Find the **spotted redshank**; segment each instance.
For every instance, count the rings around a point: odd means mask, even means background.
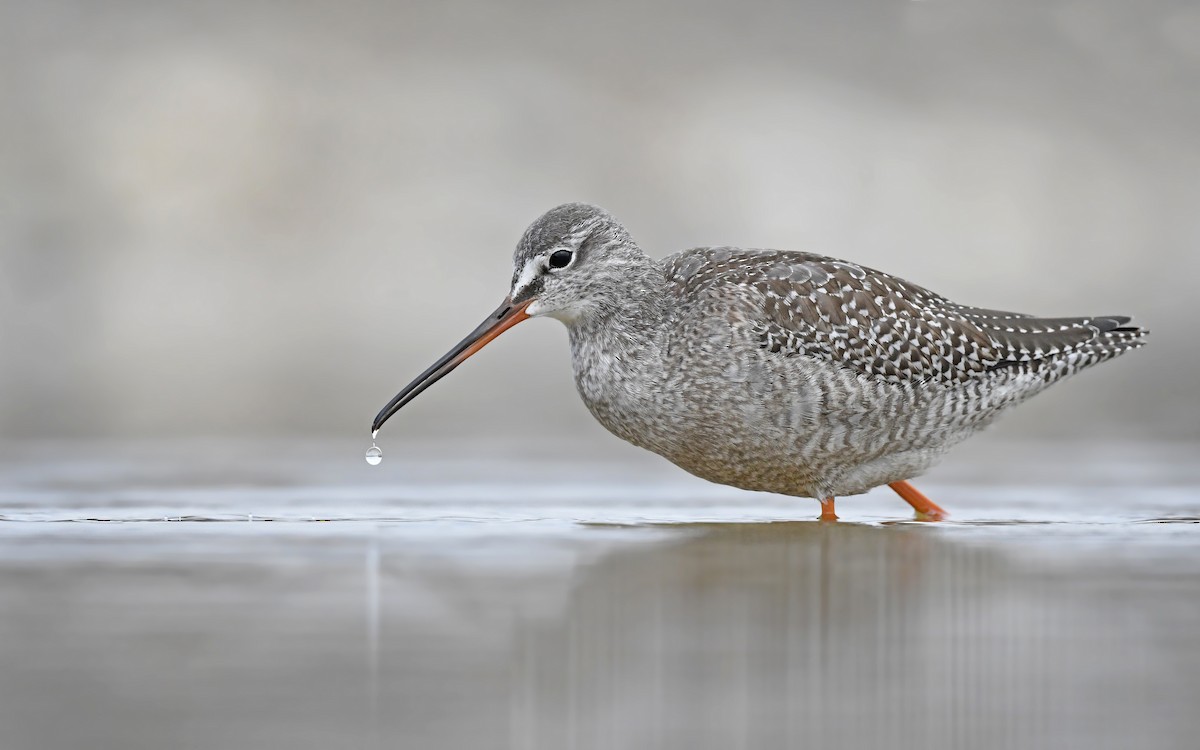
[[[696,476],[735,487],[819,499],[822,520],[836,520],[834,499],[887,484],[912,506],[920,519],[939,520],[947,514],[907,482],[933,465],[953,445],[983,428],[1002,412],[1078,371],[1143,345],[1147,332],[1123,316],[1047,318],[961,305],[897,277],[834,258],[802,252],[715,247],[689,249],[658,261],[650,259],[611,215],[598,207],[573,202],[550,210],[529,226],[516,247],[510,294],[481,325],[396,395],[376,416],[371,430],[377,431],[390,416],[509,327],[536,315],[557,318],[568,327],[576,389],[595,418],[614,435],[658,454]]]

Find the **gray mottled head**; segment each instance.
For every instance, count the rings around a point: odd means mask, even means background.
[[[392,415],[503,332],[531,316],[550,315],[570,325],[574,341],[578,321],[611,321],[614,313],[625,313],[626,322],[606,327],[609,332],[640,332],[652,324],[654,316],[648,313],[647,298],[653,299],[664,279],[658,266],[643,254],[624,229],[605,210],[578,202],[554,208],[535,221],[520,240],[514,255],[514,271],[511,293],[477,328],[400,391],[380,412],[372,423],[373,436]]]
[[[595,310],[615,308],[629,283],[652,264],[621,225],[605,209],[582,203],[569,203],[554,208],[542,215],[526,230],[515,250],[511,297],[515,305],[532,300],[526,311],[531,316],[548,315],[570,323]]]

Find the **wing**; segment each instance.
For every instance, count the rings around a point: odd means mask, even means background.
[[[826,360],[868,376],[895,382],[923,382],[964,383],[1009,365],[1057,360],[1079,349],[1095,349],[1097,341],[1111,332],[1114,346],[1139,338],[1142,329],[1122,328],[1128,317],[1039,318],[1023,314],[960,305],[910,282],[872,269],[820,255],[797,252],[704,248],[677,254],[667,260],[668,278],[687,287],[688,294],[729,293],[717,287],[736,285],[739,299],[753,299],[754,313],[739,323],[749,326],[765,350],[783,356],[807,356]]]

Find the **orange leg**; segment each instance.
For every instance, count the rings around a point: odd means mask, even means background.
[[[907,481],[897,481],[887,485],[914,508],[919,519],[933,521],[942,520],[948,516],[947,512],[932,501]]]
[[[838,518],[835,512],[835,498],[831,497],[820,501],[821,507],[820,521],[836,521]]]

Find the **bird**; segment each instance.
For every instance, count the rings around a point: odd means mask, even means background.
[[[530,225],[516,245],[509,295],[477,328],[391,399],[372,421],[373,437],[392,415],[503,332],[530,317],[554,317],[567,327],[576,389],[593,418],[615,436],[663,457],[691,474],[722,485],[819,500],[821,521],[837,520],[835,500],[887,485],[912,506],[916,520],[937,521],[949,514],[911,484],[957,444],[989,425],[997,416],[1068,376],[1142,346],[1149,332],[1126,316],[1042,317],[959,304],[909,281],[859,264],[809,252],[716,246],[693,248],[653,261],[608,211],[587,203],[567,203],[549,210]]]

